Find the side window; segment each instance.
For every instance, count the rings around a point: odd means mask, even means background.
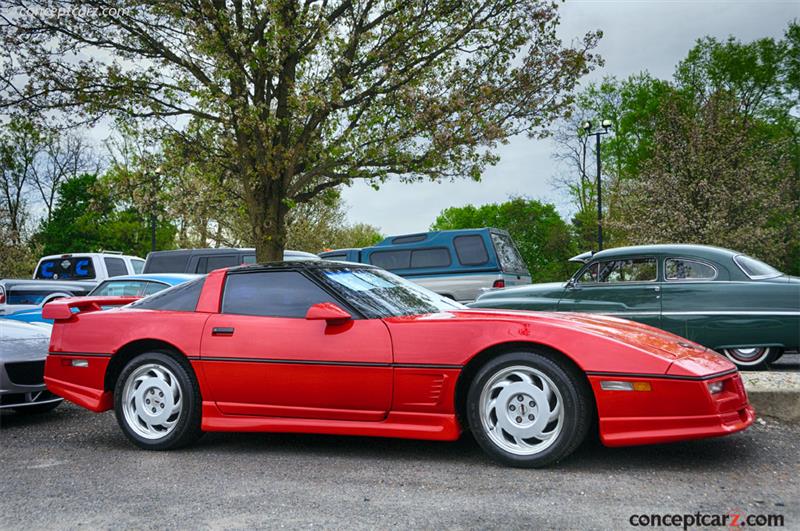
[[[656,262],[655,258],[635,258],[631,259],[615,260],[600,262],[598,273],[599,282],[604,283],[631,282],[652,281],[656,280]]]
[[[492,232],[490,235],[496,251],[502,270],[505,272],[528,274],[528,269],[509,235],[501,233],[496,233]]]
[[[217,269],[235,266],[239,264],[239,260],[238,256],[234,255],[225,255],[221,256],[211,256],[207,257],[206,268],[205,272],[209,272]]]
[[[696,261],[685,259],[667,259],[665,262],[665,278],[668,280],[710,280],[716,277],[716,270],[709,265]]]
[[[449,267],[451,263],[450,253],[448,249],[444,248],[435,248],[431,249],[422,249],[412,251],[410,268],[424,268],[445,267]]]
[[[342,253],[343,254],[329,254],[324,256],[323,258],[324,260],[339,261],[346,261],[347,255]]]
[[[245,264],[255,264],[256,262],[256,256],[254,255],[244,255],[242,258],[242,263]]]
[[[124,260],[120,258],[111,258],[105,257],[104,261],[109,277],[113,277],[126,275],[128,273],[125,264]]]
[[[142,260],[135,259],[131,259],[130,261],[134,274],[138,274],[142,273],[144,266],[145,262]]]
[[[170,286],[157,282],[148,282],[145,288],[143,296],[148,296],[159,292],[164,290]]]
[[[582,273],[578,280],[581,283],[592,283],[597,282],[598,263],[593,263]]]
[[[330,295],[299,272],[293,271],[276,271],[274,272],[244,273],[228,275],[223,296],[222,313],[258,316],[304,318],[310,306],[323,302],[334,302]]]
[[[410,267],[411,257],[411,250],[398,250],[396,251],[381,251],[373,252],[370,256],[370,263],[388,270],[402,269],[406,269]]]
[[[131,304],[131,307],[135,307],[144,309],[178,311],[194,311],[197,305],[206,278],[204,277],[174,286],[159,292],[150,297],[142,299]]]
[[[174,252],[171,251],[161,252],[150,253],[146,262],[146,273],[182,273],[189,272],[187,268],[190,256],[188,252],[180,251]]]
[[[482,237],[478,235],[469,235],[465,236],[456,236],[453,241],[459,261],[461,265],[479,265],[487,263],[490,260]]]

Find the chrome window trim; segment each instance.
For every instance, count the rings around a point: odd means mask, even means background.
[[[739,268],[749,279],[753,280],[757,280],[771,278],[776,278],[782,276],[782,274],[779,270],[776,275],[759,275],[753,276],[748,273],[745,269],[739,262],[738,258],[744,256],[748,255],[738,254],[733,257],[733,261]]]
[[[622,258],[598,259],[589,262],[575,274],[573,278],[576,285],[592,287],[598,286],[621,285],[629,285],[642,284],[647,285],[658,282],[659,275],[661,266],[657,256],[653,255],[638,255]],[[655,262],[656,270],[655,279],[651,280],[624,281],[612,282],[580,282],[579,280],[581,275],[593,265],[603,262],[627,260],[634,260],[637,259],[651,259]]]
[[[691,283],[698,282],[705,282],[714,281],[718,278],[719,274],[718,268],[712,263],[702,259],[680,256],[676,256],[672,257],[664,257],[664,278],[665,282],[674,283],[687,282]],[[667,277],[667,260],[681,260],[694,262],[711,267],[714,272],[714,276],[709,278],[687,279],[671,279]]]

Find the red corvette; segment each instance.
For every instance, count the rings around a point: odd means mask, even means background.
[[[247,266],[218,271],[144,299],[106,298],[61,299],[45,306],[44,317],[55,320],[44,376],[50,391],[97,413],[113,408],[123,433],[144,449],[171,449],[194,441],[205,431],[251,431],[296,432],[455,440],[467,426],[485,451],[500,462],[515,466],[543,466],[569,455],[594,428],[604,444],[611,446],[645,444],[724,435],[743,430],[753,422],[754,414],[734,365],[713,351],[660,330],[615,318],[575,314],[472,310],[375,267],[320,261]],[[125,307],[98,312],[103,307],[121,304]]]

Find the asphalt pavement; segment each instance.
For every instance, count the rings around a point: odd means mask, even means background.
[[[793,372],[800,371],[800,353],[793,352],[784,354],[770,366],[770,370],[775,371],[789,371]]]
[[[119,431],[113,413],[95,414],[65,403],[50,414],[28,418],[4,411],[0,416],[0,527],[5,529],[82,528],[190,529],[267,528],[473,528],[628,529],[632,514],[680,513],[782,515],[786,529],[800,529],[800,426],[761,420],[746,432],[723,438],[656,446],[610,449],[591,441],[562,463],[545,470],[508,469],[489,462],[468,435],[455,443],[308,435],[245,434],[206,434],[194,447],[172,452],[145,452],[132,447]]]

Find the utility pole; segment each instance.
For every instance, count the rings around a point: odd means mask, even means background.
[[[603,251],[603,235],[602,204],[601,159],[601,153],[600,149],[601,143],[601,135],[607,134],[609,128],[612,124],[611,120],[604,119],[601,124],[602,128],[595,131],[591,131],[593,126],[589,120],[582,123],[581,128],[585,134],[595,136],[596,142],[596,165],[597,173],[596,177],[597,195],[598,231],[597,235],[598,247],[598,251]]]

